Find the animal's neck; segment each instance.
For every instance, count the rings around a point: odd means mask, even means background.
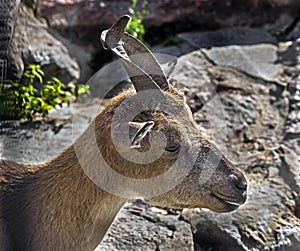
[[[30,196],[34,196],[35,202],[39,204],[35,208],[41,208],[39,215],[33,215],[31,224],[35,225],[34,217],[40,220],[39,227],[45,231],[55,242],[59,239],[59,243],[55,243],[55,248],[66,250],[91,250],[97,246],[104,236],[119,210],[125,204],[125,199],[113,195],[103,190],[93,183],[85,173],[84,168],[97,168],[93,159],[97,151],[98,147],[91,144],[90,131],[94,129],[92,124],[88,128],[75,143],[76,146],[72,145],[58,156],[47,163],[39,167],[31,186],[27,188]],[[81,150],[85,153],[83,159],[78,161],[79,156]],[[65,240],[60,240],[62,235]],[[65,246],[72,242],[71,246]],[[83,167],[86,163],[88,166]]]
[[[44,205],[52,211],[47,213],[52,214],[52,224],[56,229],[56,231],[67,231],[77,236],[70,236],[70,238],[79,239],[83,242],[85,241],[97,244],[101,241],[108,228],[111,224],[114,218],[124,203],[122,199],[104,191],[93,183],[86,175],[77,160],[73,147],[71,147],[56,159],[52,161],[48,164],[53,171],[47,171],[47,175],[43,175],[43,179],[46,179],[44,183],[49,190],[46,194],[50,197],[48,201],[54,206]],[[91,243],[86,243],[86,245],[82,244],[85,249]],[[62,218],[59,221],[56,217]]]

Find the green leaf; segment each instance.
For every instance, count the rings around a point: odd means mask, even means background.
[[[44,84],[43,79],[44,73],[39,65],[30,64],[23,73],[23,77],[26,78],[26,86],[18,82],[11,81],[7,81],[4,83],[0,83],[0,108],[1,118],[17,119],[21,118],[28,119],[32,119],[35,114],[46,116],[50,110],[58,106],[62,106],[64,103],[68,104],[79,96],[81,95],[90,93],[88,85],[79,84],[76,88],[67,87],[62,81],[55,77],[52,78]],[[39,91],[32,85],[35,78],[43,85],[41,91]],[[3,112],[5,115],[1,116]]]

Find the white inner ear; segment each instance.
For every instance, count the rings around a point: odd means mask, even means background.
[[[131,148],[140,148],[141,146],[140,144],[143,139],[152,129],[155,124],[153,121],[149,121],[141,123],[130,122],[129,125],[134,126],[136,127],[137,125],[140,127],[133,137],[131,141]]]

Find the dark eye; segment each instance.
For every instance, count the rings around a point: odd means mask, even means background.
[[[177,153],[180,149],[180,145],[171,145],[173,146],[169,146],[165,148],[166,151],[172,153]]]

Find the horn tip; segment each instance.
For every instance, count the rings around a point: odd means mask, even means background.
[[[131,18],[131,16],[127,14],[122,15],[119,19],[126,19],[130,20]]]
[[[125,29],[125,28],[127,24],[130,20],[131,18],[130,16],[126,14],[127,15],[123,15],[116,21],[115,25],[112,26],[115,27],[121,27]]]

